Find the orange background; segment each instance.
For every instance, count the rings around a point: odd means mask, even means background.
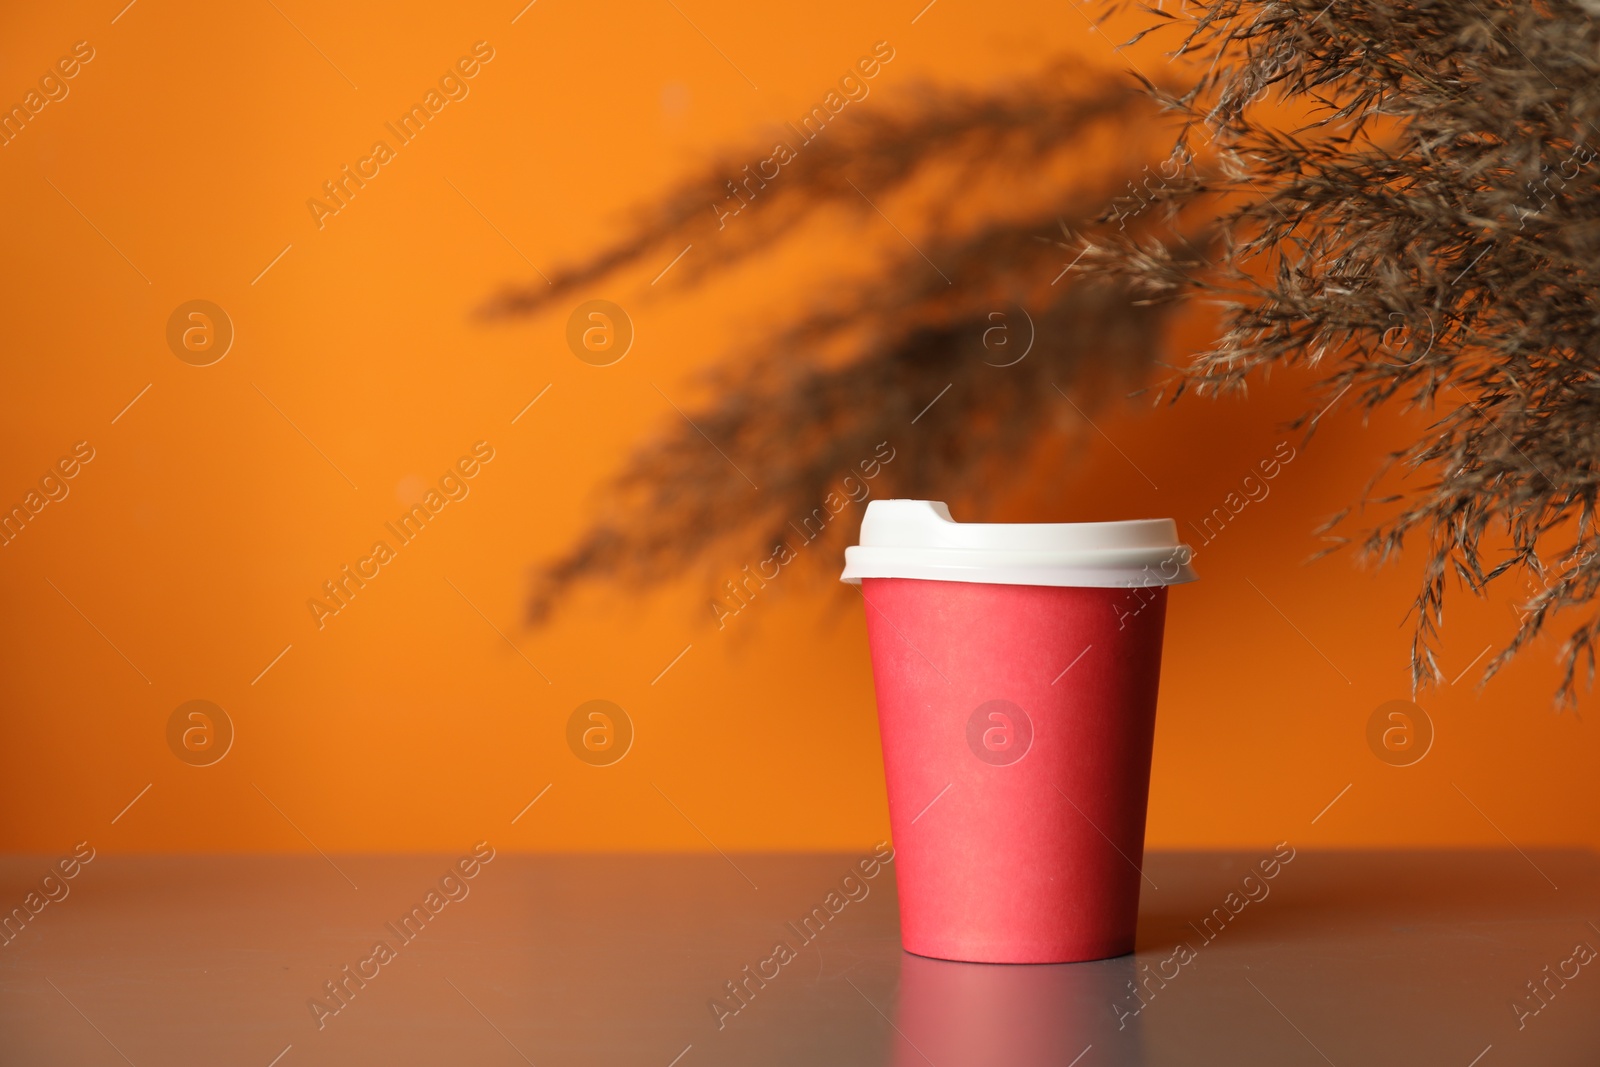
[[[630,308],[639,339],[619,365],[591,368],[564,347],[565,307],[516,323],[482,325],[471,314],[493,290],[580,258],[616,235],[628,211],[767,124],[802,114],[879,39],[897,49],[860,108],[903,104],[919,81],[990,86],[1073,54],[1119,78],[1123,63],[1069,2],[931,6],[824,2],[773,8],[711,0],[533,3],[426,5],[210,3],[12,5],[0,18],[0,100],[19,100],[52,62],[86,38],[97,54],[0,156],[6,212],[0,503],[12,507],[76,441],[89,440],[97,456],[0,556],[6,615],[0,772],[4,849],[58,852],[85,838],[106,851],[440,851],[485,838],[507,849],[856,849],[888,834],[862,619],[824,583],[790,578],[720,632],[711,625],[708,582],[687,578],[644,596],[613,587],[582,594],[541,631],[520,625],[527,570],[578,533],[605,478],[645,436],[678,419],[655,389],[692,403],[695,372],[802,294],[852,268],[850,243],[819,231],[805,258],[747,271],[691,295],[653,292],[646,272],[598,293]],[[1381,702],[1408,696],[1406,612],[1417,568],[1365,573],[1343,556],[1304,566],[1319,519],[1354,499],[1378,458],[1418,424],[1333,411],[1321,432],[1196,560],[1202,581],[1172,594],[1148,838],[1151,846],[1600,843],[1600,805],[1588,780],[1600,751],[1584,717],[1551,714],[1554,643],[1541,644],[1480,695],[1467,676],[1422,698],[1438,739],[1421,764],[1390,768],[1366,748],[1366,719]],[[1187,532],[1287,436],[1278,426],[1315,400],[1294,380],[1234,400],[1106,411],[1080,464],[987,517],[1061,520],[1173,515]],[[319,633],[304,603],[477,440],[496,452],[456,502]],[[470,88],[319,231],[305,205],[479,39],[496,49]],[[612,768],[586,767],[564,745],[566,716],[593,697],[620,703],[638,729],[633,751]],[[176,360],[163,337],[173,308],[196,297],[221,304],[238,332],[227,358],[201,369]],[[166,748],[167,716],[196,697],[226,708],[238,737],[216,766],[187,767]],[[1451,678],[1515,621],[1507,600],[1454,607],[1442,665]],[[747,559],[712,562],[730,577]]]

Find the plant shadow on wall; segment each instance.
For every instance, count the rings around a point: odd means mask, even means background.
[[[1163,326],[1188,302],[1221,307],[1217,338],[1154,388],[1156,397],[1235,392],[1276,365],[1313,368],[1324,392],[1296,424],[1308,435],[1334,406],[1423,408],[1435,421],[1377,471],[1362,504],[1365,529],[1327,538],[1382,563],[1413,543],[1427,564],[1412,614],[1414,686],[1432,684],[1446,590],[1452,579],[1471,595],[1520,578],[1529,594],[1520,621],[1485,667],[1484,681],[1561,618],[1562,700],[1594,676],[1600,556],[1594,513],[1600,443],[1600,319],[1593,299],[1600,244],[1600,0],[1190,0],[1179,12],[1142,8],[1153,36],[1129,54],[1156,57],[1169,83],[1063,64],[1017,84],[978,94],[927,89],[904,109],[863,98],[825,128],[788,129],[805,145],[752,146],[669,191],[613,245],[542,283],[500,294],[484,311],[499,318],[563,307],[629,272],[684,257],[668,278],[682,290],[803,239],[831,220],[889,236],[874,274],[815,298],[710,376],[711,401],[679,418],[634,454],[607,495],[607,510],[564,554],[538,571],[528,610],[534,623],[585,579],[659,580],[700,559],[764,557],[880,441],[900,449],[872,492],[980,502],[1037,454],[1075,447],[1062,425],[1154,370]],[[1034,345],[1020,362],[985,347],[997,315],[1019,339],[1024,318]],[[785,158],[775,176],[746,162]],[[743,201],[736,220],[726,217],[730,191]],[[840,542],[854,522],[831,524]]]

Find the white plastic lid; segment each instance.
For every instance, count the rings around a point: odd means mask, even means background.
[[[864,512],[859,545],[847,548],[842,580],[857,585],[862,578],[903,578],[997,584],[1094,587],[1143,587],[1191,582],[1198,578],[1189,565],[1193,550],[1178,541],[1175,523],[1170,518],[1106,522],[1039,524],[960,523],[953,520],[945,503],[937,501],[889,499],[872,501]]]

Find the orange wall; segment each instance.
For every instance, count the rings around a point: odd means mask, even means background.
[[[797,579],[721,632],[711,626],[705,584],[688,578],[646,598],[610,588],[579,598],[546,631],[525,632],[518,621],[527,566],[566,545],[589,513],[595,489],[645,434],[676,419],[655,388],[686,399],[709,356],[850,251],[825,245],[781,274],[749,274],[691,297],[655,295],[641,276],[600,294],[627,304],[639,331],[632,353],[609,369],[583,365],[563,347],[564,310],[512,325],[475,324],[470,312],[493,289],[581,256],[615,233],[620,219],[716,148],[804,110],[879,39],[898,50],[864,106],[893,106],[918,79],[988,85],[1069,52],[1115,68],[1119,61],[1069,4],[935,5],[825,2],[773,10],[715,0],[678,3],[727,60],[670,4],[549,1],[469,5],[208,4],[15,4],[0,17],[0,100],[18,99],[80,39],[95,55],[0,157],[8,230],[4,286],[0,502],[11,507],[79,440],[95,455],[0,557],[0,591],[7,609],[0,757],[3,849],[59,851],[82,838],[114,850],[426,850],[482,839],[519,849],[856,848],[888,832],[863,631],[857,608]],[[1438,741],[1416,767],[1387,767],[1366,748],[1365,723],[1379,703],[1407,696],[1405,613],[1414,567],[1370,576],[1341,557],[1304,568],[1313,524],[1357,494],[1370,467],[1403,428],[1340,414],[1197,559],[1203,581],[1173,593],[1150,825],[1153,846],[1204,846],[1289,839],[1310,844],[1600,844],[1596,793],[1585,780],[1600,751],[1586,719],[1549,712],[1553,648],[1545,644],[1480,696],[1464,680],[1425,698]],[[1111,412],[1099,423],[1148,481],[1098,435],[1051,504],[1002,508],[1004,518],[1091,519],[1163,514],[1198,521],[1285,437],[1275,427],[1308,402],[1298,382],[1279,382],[1250,400]],[[495,450],[459,501],[320,631],[305,603],[478,440]],[[304,203],[480,39],[495,50],[459,100],[319,230]],[[567,715],[594,697],[624,706],[638,730],[633,750],[614,767],[585,767],[565,747]],[[169,314],[195,297],[224,307],[238,334],[225,358],[208,368],[180,363],[164,340]],[[221,705],[237,729],[233,748],[213,767],[186,766],[167,748],[168,717],[192,698]],[[1454,612],[1444,665],[1458,671],[1514,620],[1503,602]]]

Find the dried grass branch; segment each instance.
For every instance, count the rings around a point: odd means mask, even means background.
[[[1161,194],[1172,211],[1211,207],[1222,226],[1219,257],[1210,263],[1122,239],[1089,244],[1080,268],[1109,274],[1156,300],[1218,299],[1226,311],[1225,331],[1186,371],[1176,388],[1210,393],[1241,389],[1252,375],[1280,364],[1317,367],[1330,397],[1343,392],[1367,410],[1391,404],[1439,412],[1428,432],[1390,458],[1404,485],[1399,503],[1359,539],[1367,557],[1391,559],[1412,536],[1421,541],[1427,566],[1414,610],[1413,681],[1420,688],[1439,677],[1436,654],[1449,578],[1479,596],[1501,577],[1518,574],[1535,590],[1513,636],[1485,668],[1485,681],[1561,616],[1568,617],[1559,699],[1573,701],[1579,671],[1592,683],[1600,621],[1593,607],[1600,566],[1594,519],[1600,436],[1600,308],[1595,298],[1600,252],[1600,127],[1600,33],[1594,5],[1562,0],[1213,0],[1188,20],[1163,20],[1182,35],[1175,51],[1201,61],[1206,72],[1181,93],[1151,92],[1186,124],[1180,143],[1210,145],[1215,165]]]

